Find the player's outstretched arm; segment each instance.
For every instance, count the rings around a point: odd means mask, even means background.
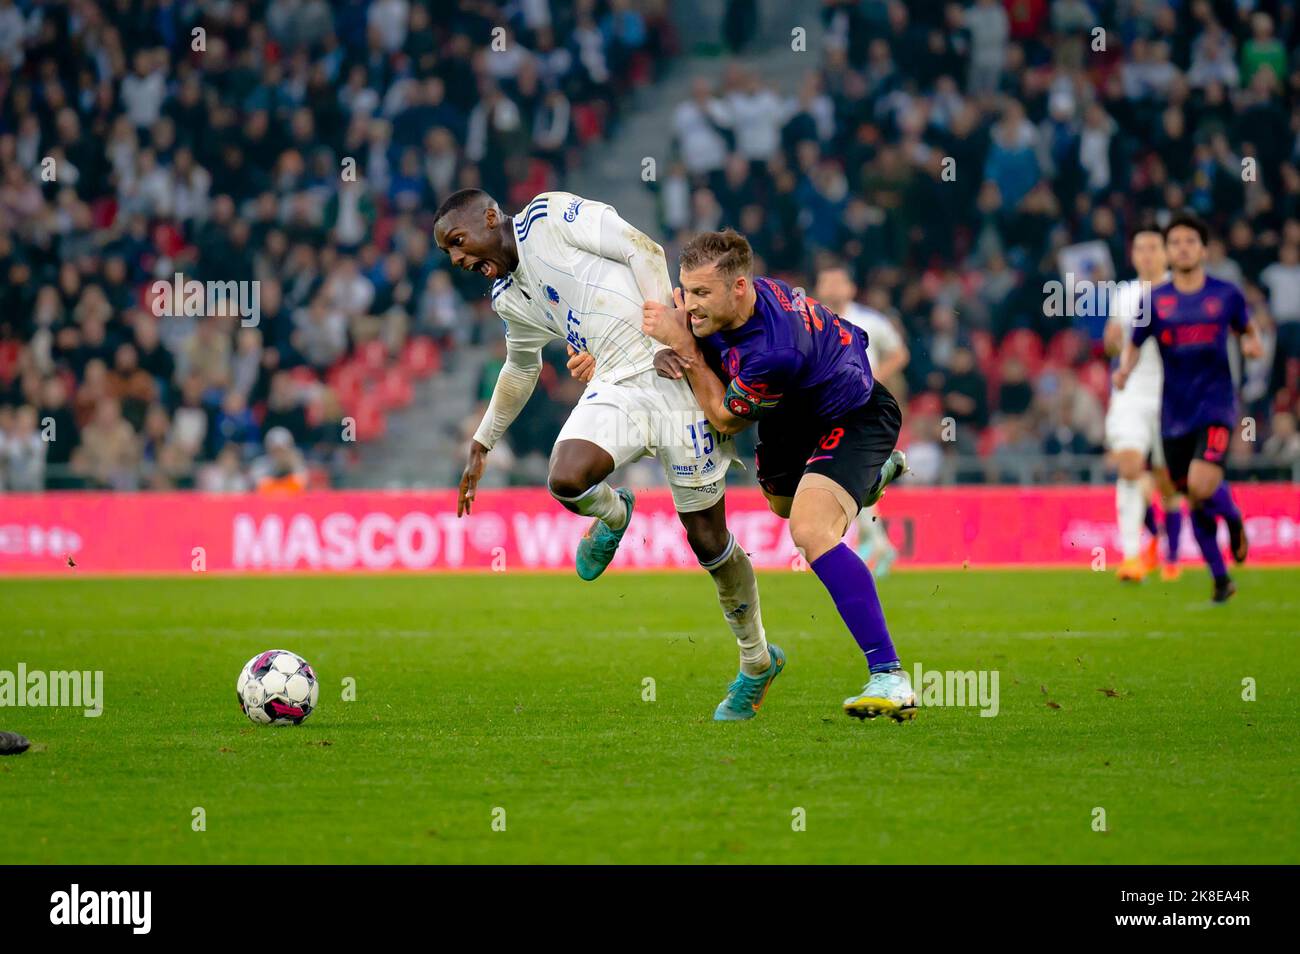
[[[467,464],[460,483],[458,502],[458,517],[469,513],[486,463],[486,455],[502,436],[524,407],[535,388],[541,369],[540,353],[509,348],[506,359],[493,390],[487,410],[470,443]]]
[[[1138,361],[1140,356],[1139,347],[1130,340],[1126,340],[1123,346],[1119,366],[1114,373],[1112,382],[1116,390],[1122,391],[1126,385],[1127,381]]]

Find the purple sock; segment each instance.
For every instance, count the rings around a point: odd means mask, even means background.
[[[1152,537],[1158,536],[1158,526],[1154,506],[1148,505],[1146,509],[1145,518],[1145,526]]]
[[[866,657],[872,672],[897,668],[899,662],[897,653],[889,636],[884,616],[871,573],[859,557],[841,542],[811,563],[811,567],[830,594],[843,620]]]
[[[1227,480],[1220,483],[1218,488],[1205,505],[1206,509],[1212,514],[1222,517],[1229,523],[1236,523],[1242,520],[1240,511],[1233,500]]]
[[[1173,564],[1178,561],[1179,547],[1183,517],[1181,506],[1177,506],[1165,513],[1165,521],[1167,548],[1167,562]]]
[[[1210,512],[1208,506],[1193,508],[1191,518],[1194,536],[1205,560],[1215,580],[1220,580],[1227,576],[1224,561],[1216,539],[1217,521],[1214,514]]]

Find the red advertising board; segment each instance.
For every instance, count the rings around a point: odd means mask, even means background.
[[[138,494],[76,493],[0,494],[0,575],[68,572],[69,557],[85,573],[190,573],[200,565],[208,572],[428,571],[511,569],[567,570],[587,521],[565,511],[542,489],[483,490],[471,516],[457,520],[455,491],[329,491],[286,497],[184,493]],[[892,488],[880,507],[888,532],[902,553],[898,567],[1086,565],[1103,546],[1110,561],[1117,557],[1113,490],[1104,487]],[[1300,484],[1254,484],[1233,488],[1247,520],[1252,563],[1300,564]],[[695,566],[666,489],[640,492],[634,522],[613,566],[617,569],[668,569]],[[756,489],[732,489],[727,496],[730,527],[758,567],[788,568],[796,557],[784,522],[769,512]],[[1185,520],[1182,553],[1186,560],[1200,559]]]

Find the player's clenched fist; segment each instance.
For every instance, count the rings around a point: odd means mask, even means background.
[[[643,318],[642,331],[657,341],[676,350],[684,352],[688,351],[692,344],[681,289],[673,289],[674,304],[670,305],[657,301],[646,301],[642,308]]]

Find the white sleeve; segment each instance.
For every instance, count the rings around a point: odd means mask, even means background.
[[[541,349],[551,337],[513,317],[509,308],[498,308],[497,312],[505,324],[507,347],[506,359],[500,372],[485,414],[474,435],[474,439],[490,451],[518,416],[533,392],[541,372]]]
[[[882,314],[870,333],[872,341],[876,344],[879,353],[883,357],[897,353],[903,345],[901,336],[894,324],[889,318]]]
[[[490,451],[520,413],[534,390],[540,374],[541,367],[539,355],[530,355],[535,363],[530,367],[516,363],[517,353],[508,351],[506,360],[499,375],[486,412],[474,435],[474,440]]]
[[[555,194],[552,207],[548,212],[552,222],[559,225],[559,235],[575,247],[587,252],[628,266],[644,300],[655,300],[672,304],[672,285],[668,274],[666,256],[662,247],[648,236],[621,218],[612,206],[562,194]]]

